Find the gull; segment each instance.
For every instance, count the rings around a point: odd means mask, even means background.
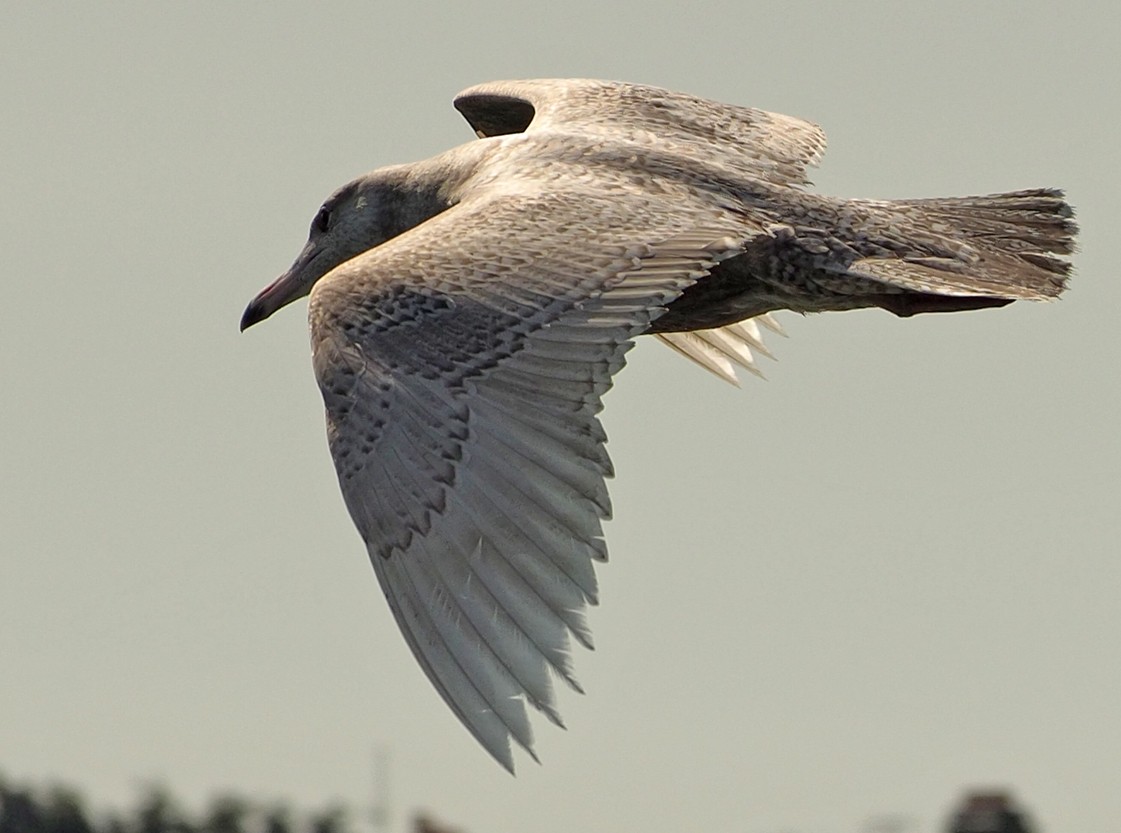
[[[553,688],[557,677],[579,692],[570,655],[571,640],[592,648],[585,610],[598,602],[594,562],[607,559],[601,523],[612,513],[605,482],[613,473],[600,420],[601,401],[637,335],[652,334],[711,372],[734,384],[737,368],[756,373],[755,353],[767,354],[758,324],[776,330],[773,311],[817,312],[877,307],[899,316],[978,309],[1059,296],[1065,286],[1076,227],[1061,190],[1035,189],[983,196],[889,201],[833,198],[808,192],[806,173],[826,147],[822,129],[800,119],[630,83],[556,79],[489,83],[467,89],[453,101],[480,138],[424,161],[378,169],[339,188],[313,216],[308,242],[290,268],[251,301],[240,323],[243,330],[307,294],[314,372],[325,404],[328,440],[343,496],[397,622],[426,675],[467,729],[502,766],[514,772],[513,743],[537,759],[528,705],[563,727]]]

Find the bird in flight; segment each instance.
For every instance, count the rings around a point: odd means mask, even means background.
[[[240,323],[243,330],[308,293],[313,367],[325,403],[328,440],[344,498],[396,620],[427,676],[469,731],[499,763],[513,772],[512,740],[535,758],[528,704],[560,726],[552,678],[580,689],[571,669],[570,640],[593,646],[584,611],[598,600],[593,564],[607,558],[601,523],[611,512],[605,479],[613,473],[598,416],[601,402],[635,337],[651,333],[710,371],[734,383],[737,368],[755,371],[753,352],[765,351],[756,321],[773,328],[772,311],[816,312],[878,307],[898,315],[969,310],[1057,297],[1065,286],[1076,227],[1060,190],[1036,189],[983,196],[889,201],[835,198],[807,192],[806,170],[822,155],[826,140],[819,126],[798,119],[635,84],[562,79],[490,83],[467,89],[454,102],[480,138],[424,161],[378,169],[339,188],[314,215],[307,244],[289,269],[251,301]]]

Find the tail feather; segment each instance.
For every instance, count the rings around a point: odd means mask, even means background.
[[[1049,300],[1064,292],[1072,266],[1063,256],[1071,254],[1077,229],[1072,210],[1058,189],[1034,189],[992,195],[896,201],[890,205],[904,223],[888,226],[891,234],[900,235],[908,242],[902,250],[897,245],[889,258],[877,252],[849,264],[847,274],[872,279],[894,288],[897,292],[873,299],[874,304],[903,317],[926,312],[946,312],[1001,306],[1016,300]]]
[[[660,334],[718,329],[780,308],[806,313],[879,307],[900,316],[1001,307],[1018,300],[1049,300],[1058,296],[1066,289],[1078,229],[1062,191],[1055,189],[1033,189],[991,195],[894,201],[824,198],[799,192],[772,210],[779,220],[747,243],[744,253],[719,264],[682,294],[648,330]],[[730,374],[728,352],[721,336],[703,348],[697,338],[681,338],[675,348],[685,352],[701,350]]]
[[[909,200],[900,203],[919,210],[938,233],[951,233],[976,252],[976,262],[963,264],[958,260],[955,270],[975,279],[993,294],[1014,298],[1049,298],[1058,296],[1065,288],[1072,265],[1060,256],[1074,252],[1077,225],[1073,218],[1073,211],[1059,189],[1033,189],[992,195],[952,198]],[[937,270],[938,263],[923,263]]]

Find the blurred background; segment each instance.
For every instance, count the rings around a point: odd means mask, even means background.
[[[520,4],[487,0],[455,5],[417,3],[8,4],[0,32],[0,247],[5,276],[0,331],[0,767],[15,785],[70,784],[95,812],[134,806],[145,784],[161,783],[196,817],[226,792],[303,807],[369,807],[385,769],[395,830],[423,809],[471,833],[708,829],[764,833],[854,830],[904,819],[909,831],[940,831],[968,789],[1011,790],[1045,830],[1115,830],[1121,815],[1120,470],[1117,276],[1113,258],[1119,210],[1116,12],[1108,3],[692,2]],[[423,158],[473,137],[450,103],[458,89],[486,80],[546,76],[617,77],[819,121],[831,139],[815,188],[838,196],[919,197],[1061,185],[1078,211],[1081,247],[1070,292],[1058,303],[902,321],[877,310],[808,318],[786,315],[765,380],[725,386],[655,342],[640,343],[607,399],[604,418],[617,471],[600,607],[591,614],[598,650],[575,657],[587,696],[561,698],[567,733],[539,722],[540,767],[523,756],[515,779],[490,761],[431,689],[393,623],[336,488],[310,363],[302,302],[243,335],[236,328],[244,304],[294,258],[318,204],[337,186],[371,167]]]
[[[398,821],[382,785],[374,804],[364,807],[351,807],[337,801],[312,810],[297,808],[282,800],[254,800],[229,792],[215,794],[204,808],[188,811],[164,785],[148,784],[132,808],[91,811],[79,791],[58,783],[35,786],[10,783],[0,776],[0,832],[5,833],[354,833],[371,830],[378,833],[401,829],[410,833],[465,833],[462,829],[432,816],[429,812],[414,809],[406,820]],[[1036,833],[1039,829],[1010,793],[1001,789],[967,792],[945,821],[944,833]],[[859,830],[863,833],[907,833],[916,829],[916,820],[904,814],[886,814],[867,818]],[[540,819],[522,819],[523,828],[534,829]]]

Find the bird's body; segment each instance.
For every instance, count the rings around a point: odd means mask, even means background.
[[[483,138],[423,162],[374,171],[337,191],[315,217],[310,241],[290,271],[259,295],[246,311],[243,329],[309,290],[314,369],[326,404],[329,442],[345,498],[397,620],[427,674],[462,721],[499,761],[512,768],[509,738],[532,751],[526,700],[559,724],[549,675],[555,672],[574,686],[568,651],[569,635],[591,646],[582,611],[597,598],[592,562],[606,557],[600,522],[611,512],[604,479],[612,473],[596,413],[635,336],[652,332],[724,379],[735,380],[735,365],[752,370],[760,334],[752,319],[782,308],[803,312],[880,307],[899,315],[1000,306],[1015,300],[1052,298],[1063,290],[1074,227],[1060,193],[1045,189],[982,197],[888,202],[825,197],[802,191],[806,170],[825,148],[821,130],[803,121],[640,86],[595,81],[535,81],[485,85],[462,93],[455,103]]]

